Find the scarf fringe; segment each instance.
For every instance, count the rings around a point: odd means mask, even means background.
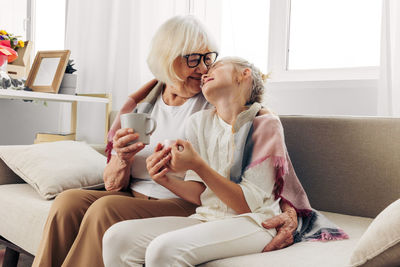
[[[323,228],[317,237],[312,237],[305,239],[308,241],[316,242],[317,241],[327,242],[328,241],[333,241],[349,239],[349,236],[341,229],[337,229],[337,230],[333,232],[329,229],[325,229],[327,228],[324,229]]]

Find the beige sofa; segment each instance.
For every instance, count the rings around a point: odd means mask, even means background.
[[[268,253],[262,253],[213,261],[202,265],[207,267],[222,266],[230,267],[257,266],[346,266],[357,243],[375,217],[386,207],[400,197],[400,118],[344,117],[286,116],[281,117],[285,132],[287,146],[296,171],[309,197],[312,206],[320,211],[349,234],[350,239],[343,241],[298,243],[288,248]],[[4,181],[0,176],[0,234],[2,242],[9,246],[8,253],[11,258],[21,252],[34,255],[37,249],[49,208],[52,202],[42,199],[30,185],[16,181]],[[3,163],[0,161],[0,168],[4,168]]]

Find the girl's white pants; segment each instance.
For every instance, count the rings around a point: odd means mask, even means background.
[[[153,218],[123,221],[115,224],[106,231],[103,238],[103,259],[106,267],[125,266],[142,266],[143,262],[148,267],[155,267],[194,266],[212,260],[261,252],[265,246],[271,241],[273,235],[248,218],[239,217],[207,222],[202,222],[196,219],[184,217],[159,217]]]

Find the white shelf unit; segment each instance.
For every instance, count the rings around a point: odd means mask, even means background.
[[[111,95],[105,94],[88,94],[70,95],[62,94],[46,93],[29,91],[6,89],[0,89],[0,99],[14,99],[33,100],[37,100],[59,102],[64,102],[71,103],[71,133],[76,134],[77,122],[77,103],[82,102],[103,103],[106,105],[105,124],[105,135],[104,142],[107,143],[107,134],[109,126],[109,122],[108,118],[111,111],[111,107],[112,101]]]

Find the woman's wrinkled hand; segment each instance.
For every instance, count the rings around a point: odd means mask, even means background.
[[[194,149],[192,145],[189,141],[186,141],[178,139],[172,146],[171,155],[172,153],[172,158],[169,165],[172,171],[177,172],[182,172],[186,171],[190,169],[195,171],[196,166],[201,159],[198,153]]]
[[[296,230],[298,225],[297,220],[297,215],[295,209],[291,207],[287,207],[284,212],[263,222],[262,221],[262,226],[267,229],[276,228],[277,232],[276,236],[264,247],[263,252],[266,252],[284,248],[289,246],[294,243],[293,234]]]
[[[153,154],[146,158],[146,166],[149,173],[151,177],[155,182],[160,183],[167,182],[168,178],[166,175],[169,170],[167,166],[169,162],[171,159],[171,149],[170,147],[166,148],[164,148],[162,144],[158,143]]]
[[[123,128],[118,130],[115,134],[113,138],[113,148],[116,152],[119,159],[123,162],[127,164],[130,164],[133,160],[135,154],[142,150],[144,148],[144,144],[140,142],[128,145],[128,143],[136,140],[139,138],[139,134],[134,132],[134,130],[130,128]]]

